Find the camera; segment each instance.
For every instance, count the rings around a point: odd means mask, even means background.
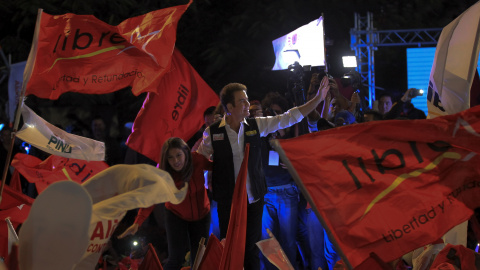
[[[419,96],[423,96],[424,91],[421,89],[412,88],[409,93],[409,97],[412,98]]]

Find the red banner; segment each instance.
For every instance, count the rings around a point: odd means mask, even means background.
[[[52,155],[43,161],[34,156],[19,153],[14,156],[12,162],[12,166],[22,174],[28,182],[35,183],[39,195],[48,185],[58,181],[71,180],[80,184],[91,178],[91,177],[109,167],[104,161],[89,161],[75,159],[71,159],[58,156]]]
[[[32,94],[42,98],[57,99],[64,92],[78,92],[88,94],[103,94],[113,92],[132,85],[132,92],[136,95],[148,91],[155,91],[160,79],[168,69],[175,43],[177,26],[179,20],[192,1],[187,4],[166,8],[128,19],[116,26],[109,25],[91,15],[79,15],[71,14],[57,15],[41,14],[40,31],[38,39],[38,50],[36,54],[34,67],[32,75],[27,85],[26,95]]]
[[[204,122],[203,113],[208,107],[218,105],[219,99],[217,95],[199,75],[195,70],[177,49],[173,52],[171,69],[164,77],[158,87],[158,94],[148,93],[143,105],[136,118],[132,129],[133,131],[126,142],[129,147],[153,160],[158,162],[161,148],[165,140],[171,137],[180,137],[186,141],[200,129]]]
[[[383,261],[389,262],[416,248],[426,245],[438,239],[454,226],[468,219],[473,213],[472,209],[480,206],[480,165],[480,120],[480,105],[458,114],[439,117],[431,120],[402,120],[380,121],[352,125],[310,134],[287,140],[278,140],[279,144],[285,153],[308,192],[307,197],[314,205],[337,241],[341,249],[353,267],[357,266],[374,251]]]

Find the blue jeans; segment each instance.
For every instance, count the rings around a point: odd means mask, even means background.
[[[266,228],[270,229],[273,234],[276,238],[287,256],[291,264],[297,269],[296,265],[297,247],[296,242],[298,215],[299,190],[294,184],[289,184],[276,187],[268,187],[268,191],[264,198],[265,202],[262,221],[262,239],[266,239],[269,238]],[[262,255],[262,259],[265,269],[277,269]]]
[[[324,229],[317,217],[315,213],[312,209],[307,209],[307,225],[309,236],[309,241],[310,247],[311,257],[310,261],[312,270],[317,269],[320,267],[323,269],[328,269],[326,260],[325,255],[324,230]]]
[[[311,269],[318,269],[318,267],[322,267],[322,269],[333,269],[337,261],[341,259],[337,253],[333,244],[329,239],[327,234],[317,217],[315,213],[312,209],[308,209],[308,228],[310,236],[310,240],[312,267]]]

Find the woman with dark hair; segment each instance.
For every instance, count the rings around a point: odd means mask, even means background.
[[[195,152],[191,152],[187,144],[181,138],[171,137],[163,145],[160,157],[160,163],[156,166],[170,173],[178,189],[182,188],[188,182],[188,190],[185,198],[181,203],[176,205],[168,202],[165,203],[165,225],[167,237],[169,258],[164,268],[165,270],[172,269],[177,270],[181,268],[185,258],[186,250],[190,250],[191,254],[190,259],[190,265],[192,265],[196,255],[201,237],[208,239],[208,235],[210,226],[210,205],[206,190],[204,186],[204,170],[211,170],[213,164],[202,155]],[[120,238],[136,233],[139,227],[152,211],[154,206],[140,209],[133,225],[118,237]]]

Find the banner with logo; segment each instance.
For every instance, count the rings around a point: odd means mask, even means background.
[[[24,122],[23,127],[16,133],[16,137],[32,145],[41,150],[51,154],[69,158],[80,159],[90,161],[103,161],[105,158],[105,144],[102,142],[68,133],[57,127],[49,123],[40,117],[27,106],[23,105],[21,109]]]
[[[473,79],[476,72],[480,46],[480,3],[477,2],[448,25],[444,27],[438,41],[430,77],[427,99],[428,111],[428,117],[432,118],[443,115],[458,113],[470,107],[470,91]]]
[[[101,94],[113,92],[132,85],[132,92],[136,95],[146,91],[155,91],[159,80],[168,69],[176,38],[177,23],[192,1],[187,4],[158,10],[146,14],[127,19],[115,27],[99,20],[92,15],[78,15],[69,13],[62,15],[52,15],[41,12],[40,29],[38,37],[38,45],[33,72],[27,86],[26,95],[33,94],[40,98],[57,99],[64,92],[78,92],[88,94]]]
[[[179,137],[186,141],[198,131],[204,123],[203,113],[208,107],[218,105],[219,99],[217,95],[201,77],[184,57],[177,48],[172,55],[172,63],[170,71],[165,75],[158,86],[157,93],[149,93],[134,122],[132,132],[127,141],[127,145],[134,150],[159,163],[160,150],[165,140],[171,137]]]
[[[74,269],[78,270],[83,269],[87,270],[94,269],[108,242],[118,224],[129,210],[140,208],[147,208],[155,204],[163,203],[168,201],[174,204],[178,204],[185,198],[188,188],[188,183],[180,191],[176,187],[174,182],[169,173],[150,165],[142,164],[135,165],[116,165],[109,168],[96,175],[81,185],[89,192],[93,202],[93,211],[89,231],[89,243],[81,260]]]
[[[88,161],[77,159],[72,159],[54,155],[52,155],[43,161],[35,156],[19,153],[14,156],[11,164],[25,179],[31,183],[35,183],[37,191],[40,194],[51,184],[58,181],[70,180],[81,184],[100,172],[108,168],[108,164],[103,161]],[[13,178],[19,176],[14,174],[12,181],[18,180]]]
[[[427,120],[384,120],[352,125],[309,134],[292,139],[276,141],[275,147],[289,166],[289,170],[296,179],[303,192],[334,241],[354,268],[374,252],[385,262],[392,261],[417,248],[422,247],[438,239],[456,225],[469,219],[475,208],[480,206],[480,155],[480,105],[458,114],[439,117]]]

